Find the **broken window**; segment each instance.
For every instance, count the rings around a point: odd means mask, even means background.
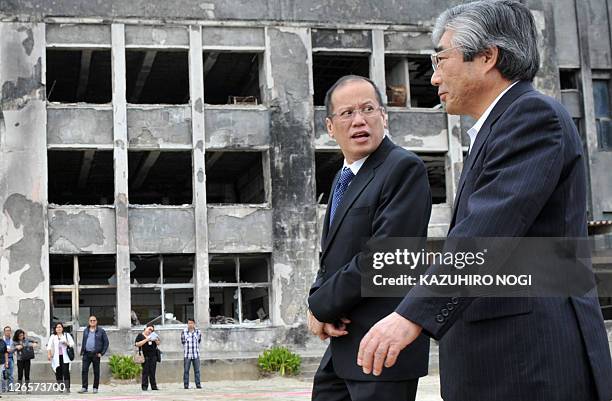
[[[579,71],[570,69],[560,69],[559,73],[560,77],[560,90],[578,90],[578,75]]]
[[[49,48],[46,52],[46,85],[47,101],[54,102],[73,103],[77,102],[98,103],[108,103],[112,101],[111,74],[111,50],[75,49],[61,49]]]
[[[113,152],[109,150],[100,150],[91,149],[87,150],[48,150],[48,199],[50,203],[61,204],[102,205],[114,203],[114,185]]]
[[[209,261],[210,296],[209,303],[211,324],[241,324],[269,322],[270,307],[269,302],[270,275],[269,256],[253,254],[251,255],[211,255]]]
[[[612,88],[609,79],[593,79],[593,90],[595,114],[597,134],[599,147],[600,150],[608,151],[612,151],[612,106],[611,94]]]
[[[334,177],[341,168],[344,160],[343,154],[339,151],[315,151],[315,158],[316,189],[317,203],[320,204],[328,204],[330,193],[333,191],[332,186]]]
[[[129,182],[128,180],[129,202],[132,204],[156,204],[171,205],[192,204],[192,157],[190,151],[128,151]]]
[[[189,102],[189,79],[188,52],[183,50],[169,50],[149,49],[147,50],[126,50],[126,97],[128,102],[134,104],[185,104]]]
[[[385,68],[387,100],[387,105],[393,107],[407,107],[430,108],[434,107],[440,103],[437,93],[437,89],[431,85],[431,77],[433,73],[429,56],[413,55],[404,56],[390,55],[385,57]]]
[[[369,77],[369,56],[366,54],[341,54],[325,52],[313,53],[313,70],[314,92],[314,106],[323,106],[326,93],[337,80],[343,76],[348,75],[356,75]]]
[[[445,164],[445,154],[427,153],[419,153],[416,154],[423,160],[427,170],[428,179],[432,196],[432,204],[441,204],[446,203],[446,187]]]
[[[79,321],[83,326],[87,326],[88,317],[92,315],[96,316],[99,325],[108,326],[112,326],[116,324],[115,320],[116,306],[116,288],[85,288],[79,290]]]
[[[255,105],[261,103],[259,78],[262,55],[257,53],[225,52],[207,52],[203,53],[204,61],[204,88],[205,104],[240,104]]]
[[[206,189],[207,203],[243,203],[258,204],[266,202],[266,195],[263,171],[264,167],[262,153],[258,152],[214,151],[210,151],[205,153],[206,183]]]
[[[97,255],[50,255],[49,260],[50,284],[52,309],[51,314],[52,322],[62,321],[71,326],[87,326],[89,315],[95,315],[100,325],[111,326],[116,325],[116,306],[117,302],[116,285],[116,259],[114,255]]]
[[[194,316],[193,276],[194,272],[194,255],[132,255],[130,264],[131,298],[132,309],[131,314],[131,325],[138,326],[149,324],[162,325],[185,324],[188,318]]]

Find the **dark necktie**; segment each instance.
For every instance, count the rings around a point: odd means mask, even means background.
[[[355,176],[350,168],[344,167],[341,173],[340,177],[334,190],[331,207],[330,216],[330,226],[332,222],[336,211],[341,202],[345,192],[349,185],[351,181]]]

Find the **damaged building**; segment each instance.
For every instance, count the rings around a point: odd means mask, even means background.
[[[433,47],[430,36],[435,17],[444,9],[461,1],[331,1],[289,2],[284,0],[149,2],[82,2],[73,0],[19,2],[0,0],[0,266],[0,324],[23,328],[35,336],[47,337],[52,320],[66,321],[74,332],[81,331],[92,313],[109,332],[111,352],[126,353],[144,323],[155,322],[163,338],[175,339],[189,316],[205,327],[203,347],[209,358],[256,354],[273,344],[283,344],[306,354],[319,354],[324,344],[308,335],[304,327],[307,291],[318,269],[319,239],[331,182],[343,159],[338,147],[325,131],[323,102],[326,90],[343,74],[365,75],[386,91],[391,139],[419,155],[426,164],[434,203],[429,229],[430,237],[445,237],[468,139],[465,133],[474,121],[445,114],[430,82]],[[563,101],[577,124],[588,158],[590,227],[598,251],[594,268],[601,277],[612,275],[612,240],[608,234],[612,218],[612,63],[611,40],[612,2],[604,0],[527,0],[540,30],[542,65],[534,86]],[[612,319],[612,299],[601,299],[606,319]],[[180,342],[167,340],[165,352],[179,352]]]

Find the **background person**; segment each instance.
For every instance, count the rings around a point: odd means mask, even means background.
[[[6,345],[8,354],[7,362],[7,366],[5,368],[5,375],[7,379],[2,381],[2,391],[5,392],[13,386],[14,382],[13,376],[14,366],[14,362],[13,353],[14,349],[13,347],[12,330],[10,326],[5,326],[3,330],[3,339]]]
[[[142,333],[138,334],[135,340],[135,346],[139,347],[145,359],[143,366],[141,381],[141,386],[143,391],[148,391],[149,382],[152,390],[158,390],[156,379],[156,367],[158,360],[157,347],[160,343],[159,335],[153,333],[154,329],[154,325],[147,325]]]
[[[184,348],[184,368],[183,381],[185,390],[189,388],[189,377],[190,365],[193,365],[194,371],[194,379],[196,387],[199,389],[201,388],[200,377],[200,358],[199,345],[201,341],[201,331],[195,327],[195,320],[191,318],[188,318],[188,327],[184,329],[181,335],[181,342]]]
[[[93,386],[93,393],[97,393],[100,379],[100,362],[101,356],[105,354],[108,349],[109,343],[105,330],[97,325],[97,316],[91,315],[88,321],[88,325],[83,332],[83,336],[80,353],[82,357],[82,387],[79,393],[87,393],[88,389],[88,375],[90,364],[93,364],[94,381]]]
[[[49,339],[47,346],[48,359],[51,363],[52,368],[56,376],[56,381],[58,384],[65,383],[65,392],[70,392],[70,366],[72,361],[67,353],[67,348],[70,347],[74,348],[75,345],[72,337],[69,333],[65,332],[63,323],[59,322],[54,325],[53,332]]]
[[[21,390],[24,383],[23,380],[25,375],[25,383],[26,393],[29,393],[28,384],[30,381],[30,373],[31,361],[34,357],[34,348],[39,346],[38,341],[29,339],[25,331],[17,328],[13,337],[13,342],[15,350],[14,355],[17,363],[18,373],[18,381]]]
[[[2,387],[3,390],[5,385],[5,375],[4,373],[7,368],[8,370],[8,353],[6,345],[3,338],[0,338],[0,379]]]

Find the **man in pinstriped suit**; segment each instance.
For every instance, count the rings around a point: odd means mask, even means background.
[[[448,238],[504,237],[586,237],[586,174],[581,142],[569,114],[558,102],[534,90],[530,83],[538,70],[537,34],[533,18],[527,7],[516,1],[499,0],[474,2],[450,8],[438,18],[432,35],[438,51],[431,57],[435,72],[431,80],[450,114],[470,115],[478,121],[469,131],[471,145],[460,180]],[[367,374],[379,375],[394,364],[399,353],[423,332],[440,341],[440,372],[442,397],[448,401],[504,401],[543,400],[547,401],[608,400],[612,399],[612,365],[607,337],[595,290],[585,296],[546,298],[492,298],[418,297],[427,293],[419,286],[411,290],[394,312],[374,325],[361,342],[357,362]],[[429,271],[434,273],[439,266],[431,266]]]

